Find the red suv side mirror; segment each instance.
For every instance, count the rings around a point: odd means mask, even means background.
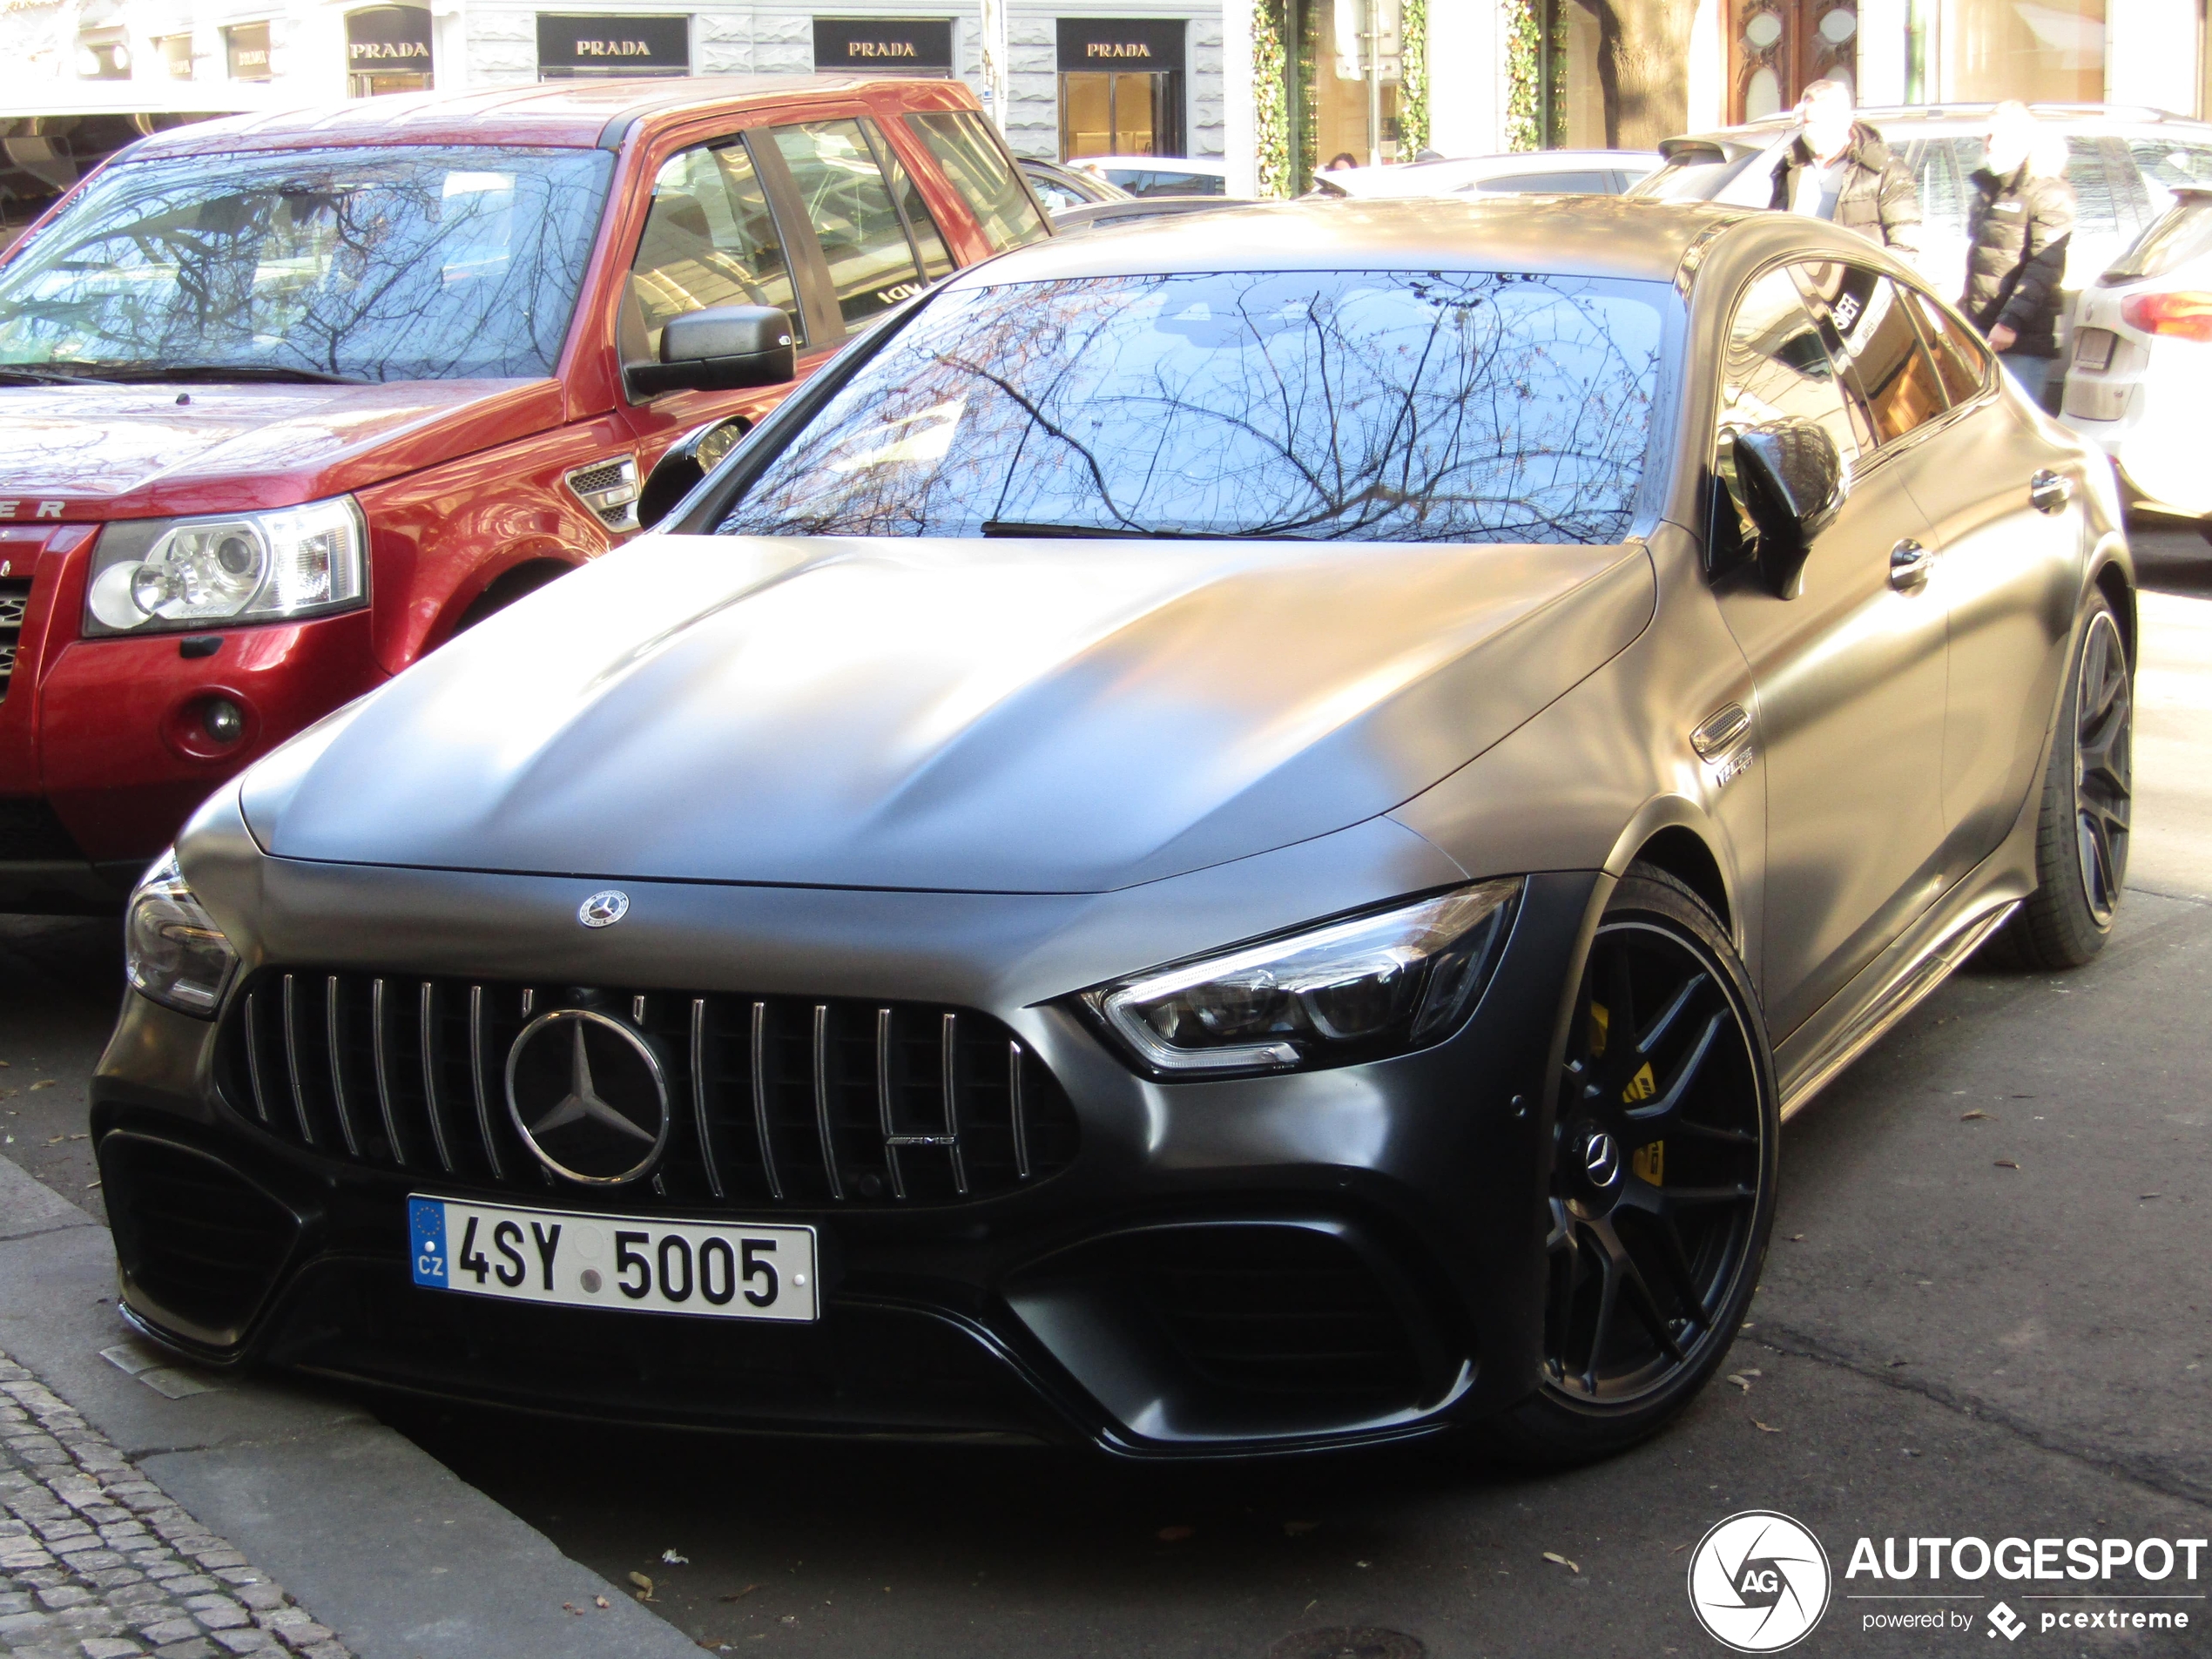
[[[624,372],[632,396],[647,396],[679,389],[729,390],[780,384],[795,378],[796,368],[792,326],[787,314],[776,307],[746,305],[707,307],[671,319],[662,331],[659,362],[628,366]]]

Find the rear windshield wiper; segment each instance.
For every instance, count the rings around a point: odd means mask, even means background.
[[[1266,529],[1224,531],[1089,526],[1050,523],[1035,523],[994,520],[983,522],[980,532],[986,537],[1017,538],[1213,540],[1230,539],[1281,540],[1304,541],[1316,539],[1285,530]]]

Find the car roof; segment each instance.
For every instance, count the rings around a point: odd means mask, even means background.
[[[637,123],[649,118],[673,120],[734,104],[771,105],[820,95],[889,87],[919,108],[972,108],[962,84],[940,79],[890,80],[862,76],[752,75],[698,78],[578,79],[459,92],[389,95],[373,98],[291,106],[204,123],[151,137],[132,148],[132,157],[353,145],[432,144],[610,148]]]
[[[1671,281],[1690,246],[1743,217],[1745,210],[1605,196],[1515,196],[1480,198],[1302,199],[1139,221],[1107,237],[1054,239],[1003,254],[950,280],[955,288],[1080,277],[1235,271],[1366,269],[1526,271]]]
[[[1977,136],[1985,132],[1994,102],[1953,102],[1934,105],[1865,106],[1855,111],[1856,118],[1887,135],[1893,130],[1906,136],[1933,137],[1957,135]],[[2170,128],[2212,138],[2212,123],[2148,106],[2038,103],[2028,106],[2038,119],[2060,128],[2114,131],[2134,127]],[[1797,124],[1793,112],[1783,111],[1757,120],[1667,139],[1662,148],[1689,141],[1763,148],[1793,132]]]

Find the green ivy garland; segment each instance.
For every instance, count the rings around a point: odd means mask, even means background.
[[[1428,65],[1428,0],[1404,0],[1402,13],[1402,72],[1399,107],[1399,158],[1409,162],[1429,145],[1430,137],[1430,84]]]
[[[1544,135],[1541,131],[1541,32],[1538,13],[1540,0],[1503,0],[1507,25],[1507,89],[1506,117],[1507,148],[1516,152],[1543,148]]]
[[[1264,199],[1283,199],[1291,194],[1288,85],[1284,46],[1277,14],[1277,0],[1252,0],[1251,17],[1253,84],[1258,193]]]

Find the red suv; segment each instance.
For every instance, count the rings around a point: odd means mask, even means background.
[[[707,465],[856,329],[950,271],[1049,233],[1045,218],[995,130],[959,82],[760,78],[556,84],[234,118],[146,138],[91,177],[0,261],[0,911],[109,908],[214,785],[322,714],[373,688],[470,623],[618,543],[638,527],[641,482],[679,441]]]

